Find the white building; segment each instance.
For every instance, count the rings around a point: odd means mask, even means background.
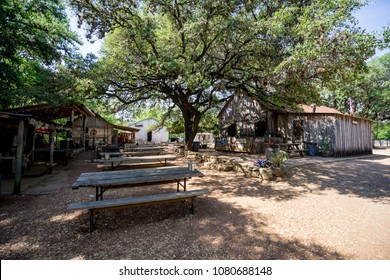
[[[155,120],[150,118],[148,118],[135,123],[131,125],[133,127],[139,129],[139,131],[135,133],[135,142],[141,144],[145,142],[168,142],[169,140],[169,133],[166,127],[164,126],[160,128],[156,128],[157,124],[159,123]]]

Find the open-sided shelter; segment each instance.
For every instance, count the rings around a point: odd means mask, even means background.
[[[10,169],[15,175],[15,184],[14,193],[20,192],[21,179],[23,170],[22,166],[27,163],[32,164],[36,161],[46,161],[50,163],[50,171],[54,160],[63,160],[66,162],[71,153],[79,147],[72,143],[72,129],[75,116],[94,116],[93,112],[83,105],[77,104],[59,104],[55,105],[45,104],[36,105],[14,108],[1,113],[1,125],[5,129],[1,129],[1,152],[3,158],[11,158],[13,163],[2,165],[2,172],[8,172]],[[59,139],[58,135],[63,132],[63,140]],[[77,150],[83,150],[82,146]]]
[[[36,137],[37,133],[45,132],[49,133],[48,153],[49,157],[50,169],[52,168],[54,155],[54,133],[60,131],[66,131],[71,129],[66,127],[30,114],[22,114],[7,112],[0,112],[0,178],[9,175],[14,175],[14,193],[16,194],[20,192],[21,181],[23,172],[33,164],[36,151],[35,147],[36,143]]]

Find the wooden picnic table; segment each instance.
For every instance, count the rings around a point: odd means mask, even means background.
[[[296,142],[294,143],[280,143],[276,145],[279,145],[280,149],[288,153],[289,154],[295,152],[299,153],[302,158],[304,156],[304,152],[306,152],[306,150],[301,148],[302,144],[303,143]]]
[[[191,200],[191,206],[189,210],[194,214],[194,199],[198,196],[209,193],[207,189],[202,189],[187,191],[187,179],[198,176],[205,176],[199,170],[191,170],[185,167],[162,167],[158,168],[152,168],[140,170],[129,170],[102,172],[98,172],[82,173],[72,186],[73,190],[82,187],[96,187],[96,201],[79,202],[68,204],[68,210],[89,210],[90,216],[90,230],[93,231],[96,225],[97,213],[102,210],[112,210],[124,208],[144,206],[188,200]],[[103,193],[108,189],[122,187],[132,187],[148,185],[157,185],[174,182],[177,182],[177,192],[159,193],[150,195],[131,197],[103,200]],[[180,186],[184,188],[184,192],[179,192]]]
[[[102,159],[98,161],[101,163],[111,163],[111,169],[113,170],[117,167],[118,167],[123,163],[144,163],[157,162],[161,164],[166,166],[168,160],[173,160],[177,158],[179,156],[173,155],[155,155],[153,156],[148,156],[128,157],[116,157],[108,159]]]
[[[150,185],[158,185],[168,183],[177,183],[177,191],[180,191],[180,185],[185,192],[187,189],[187,179],[194,177],[201,177],[205,175],[196,169],[192,171],[185,167],[157,167],[159,168],[136,169],[128,170],[97,172],[82,173],[77,180],[73,183],[72,188],[77,189],[81,187],[96,187],[96,200],[102,200],[103,194],[106,190],[111,188],[132,187]]]

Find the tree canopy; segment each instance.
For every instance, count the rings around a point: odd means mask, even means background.
[[[311,102],[318,99],[320,91],[324,86],[333,89],[341,84],[349,82],[366,69],[366,60],[373,55],[379,40],[373,35],[365,33],[357,25],[352,13],[365,3],[357,0],[294,0],[284,1],[268,0],[264,1],[224,0],[201,0],[197,1],[165,0],[125,1],[119,0],[105,1],[101,0],[91,1],[69,0],[79,16],[79,22],[87,25],[90,36],[106,37],[101,66],[95,77],[99,94],[115,98],[125,105],[153,98],[167,101],[170,108],[178,107],[183,117],[187,148],[191,146],[202,117],[209,109],[217,107],[236,91],[242,91],[277,105]]]
[[[69,83],[75,77],[64,70],[65,64],[70,63],[69,59],[74,58],[75,50],[79,40],[76,34],[70,30],[69,23],[62,0],[0,0],[0,108],[6,108],[31,102],[54,100],[62,99],[56,94],[69,88]]]
[[[381,122],[390,120],[390,83],[389,79],[390,75],[390,52],[383,55],[384,56],[373,58],[368,64],[368,71],[361,74],[353,81],[344,85],[335,91],[329,92],[324,96],[324,99],[326,104],[336,108],[345,113],[350,113],[350,101],[353,108],[353,114],[357,116]]]

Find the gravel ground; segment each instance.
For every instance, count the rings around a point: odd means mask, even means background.
[[[192,189],[207,187],[211,194],[195,199],[196,210],[194,215],[189,214],[186,203],[175,203],[129,209],[101,212],[96,230],[89,233],[88,211],[67,212],[66,208],[69,203],[94,199],[94,189],[90,188],[74,190],[70,187],[81,172],[96,171],[97,165],[90,162],[87,152],[65,166],[57,166],[55,174],[44,179],[39,185],[52,191],[40,191],[38,195],[34,195],[34,187],[18,196],[3,196],[0,201],[0,259],[65,259],[86,259],[90,260],[111,259],[170,259],[207,259],[272,259],[338,259],[371,260],[390,259],[390,150],[379,150],[375,156],[291,167],[285,178],[269,182],[243,176],[239,173],[208,170],[197,164],[197,168],[204,172],[205,177],[191,179],[187,188]],[[139,195],[161,191],[175,191],[175,185],[108,190],[104,198]],[[181,159],[176,163],[186,165],[186,160]]]

